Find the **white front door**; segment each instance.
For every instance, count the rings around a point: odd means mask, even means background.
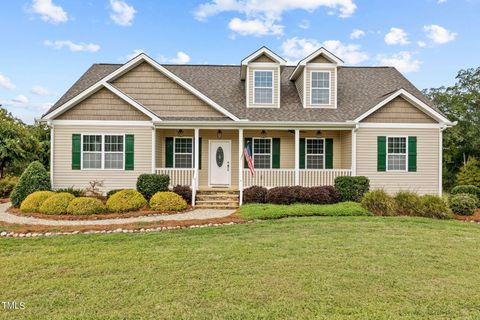
[[[231,140],[210,140],[209,147],[209,184],[212,186],[223,186],[227,187],[230,186],[231,180]]]

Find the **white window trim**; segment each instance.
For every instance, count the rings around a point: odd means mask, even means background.
[[[331,106],[331,100],[332,86],[331,75],[332,71],[328,70],[310,70],[310,106],[314,107],[321,106]],[[328,73],[329,84],[328,91],[328,103],[323,104],[317,103],[313,103],[313,73]],[[327,89],[325,88],[314,88],[317,89]]]
[[[386,171],[389,172],[408,172],[408,160],[409,162],[408,155],[408,136],[400,135],[396,135],[392,136],[386,136]],[[388,149],[388,144],[389,138],[405,138],[406,145],[405,152],[405,170],[393,169],[389,169],[389,155],[403,155],[403,153],[389,153]]]
[[[191,136],[176,136],[174,137],[173,152],[173,169],[194,169],[195,165],[194,164],[194,147],[195,149],[194,142],[194,138]],[[192,141],[192,152],[190,153],[178,153],[175,151],[176,141],[178,139],[191,139]],[[192,156],[192,167],[190,168],[177,168],[175,158],[176,160],[176,154],[183,155],[181,154],[186,155],[191,154]]]
[[[126,134],[122,133],[81,133],[81,151],[80,155],[81,159],[81,170],[88,171],[102,170],[111,171],[125,171],[125,159],[126,139],[125,141]],[[105,136],[123,136],[123,168],[105,168]],[[101,136],[101,144],[102,148],[101,152],[86,152],[89,153],[101,153],[101,168],[84,168],[84,160],[83,156],[84,152],[83,150],[84,136]],[[107,152],[110,153],[121,153],[119,152]]]
[[[275,83],[274,72],[273,70],[265,69],[254,69],[253,72],[253,104],[256,105],[263,105],[268,106],[275,105],[274,98],[275,94],[274,93],[274,85]],[[256,91],[257,87],[255,85],[256,72],[270,72],[272,75],[272,87],[271,85],[272,95],[271,93],[272,102],[270,103],[266,103],[256,102],[256,98],[255,100],[256,95]],[[269,89],[269,87],[259,87],[259,89]]]
[[[252,148],[251,153],[252,151],[252,157],[254,168],[254,169],[263,170],[270,170],[272,169],[273,157],[273,139],[270,137],[252,137]],[[270,154],[269,152],[270,158],[270,168],[255,168],[255,154],[254,150],[255,140],[259,140],[258,139],[270,140]],[[258,153],[258,155],[268,155],[268,153]]]
[[[305,169],[308,170],[325,170],[326,158],[326,143],[325,138],[305,138]],[[308,155],[307,150],[307,140],[323,140],[323,167],[322,169],[314,168],[308,168],[308,163],[307,159],[309,154]],[[321,155],[319,154],[310,154],[311,155]]]

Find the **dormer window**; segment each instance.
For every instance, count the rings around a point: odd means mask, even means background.
[[[320,71],[311,71],[311,105],[330,105],[330,72]]]
[[[273,71],[266,71],[262,70],[260,71],[256,70],[258,71],[254,71],[254,104],[273,104]]]

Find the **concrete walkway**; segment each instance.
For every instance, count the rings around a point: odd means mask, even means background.
[[[234,213],[236,211],[230,209],[226,210],[212,209],[197,209],[184,213],[168,215],[158,215],[139,217],[105,219],[91,220],[53,220],[19,216],[8,213],[6,211],[11,205],[11,203],[6,203],[4,204],[0,204],[0,221],[15,224],[41,225],[58,226],[73,226],[96,225],[105,225],[126,224],[140,222],[172,221],[197,220],[201,220],[226,217]]]

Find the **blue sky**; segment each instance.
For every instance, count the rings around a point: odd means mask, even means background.
[[[458,69],[480,66],[480,36],[480,0],[406,0],[402,1],[366,0],[213,0],[181,1],[135,0],[12,0],[0,2],[0,27],[3,46],[0,52],[0,103],[18,117],[30,123],[60,97],[92,63],[123,63],[137,52],[144,51],[161,63],[218,64],[238,64],[241,59],[265,44],[293,64],[319,46],[324,46],[346,61],[346,65],[394,65],[421,89],[453,84]]]

